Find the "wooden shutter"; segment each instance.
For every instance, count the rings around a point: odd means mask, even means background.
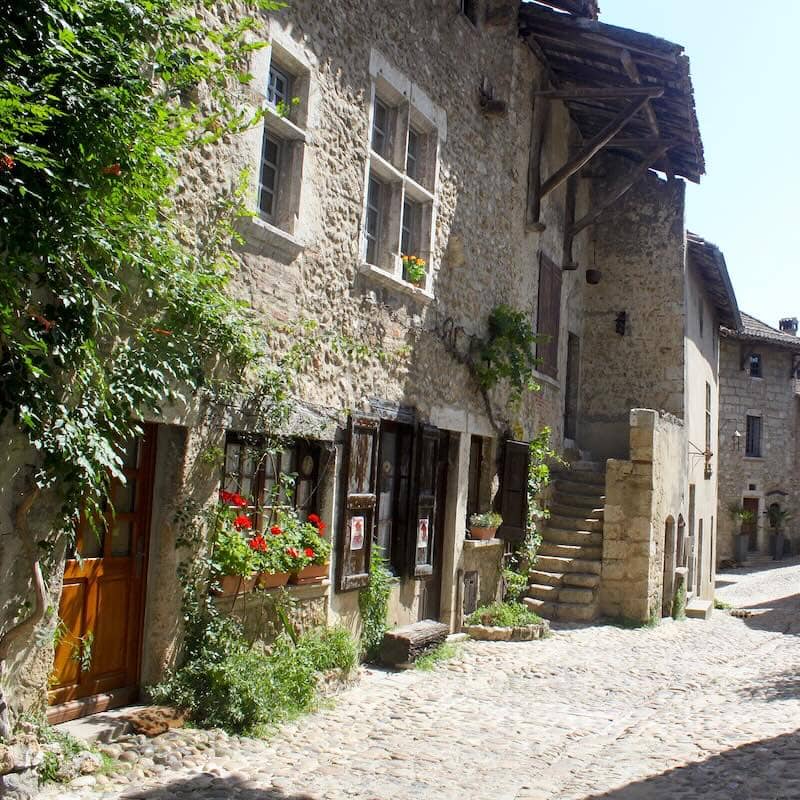
[[[537,334],[548,338],[544,341],[537,343],[537,356],[541,361],[538,370],[556,379],[558,370],[558,350],[561,303],[562,275],[561,268],[544,255],[540,255],[537,313]]]
[[[424,578],[433,575],[433,563],[438,533],[436,523],[436,486],[439,440],[440,436],[438,428],[428,425],[419,425],[415,441],[415,475],[408,532],[409,574],[416,578]]]
[[[529,454],[529,443],[510,440],[505,441],[505,451],[501,493],[501,507],[500,512],[503,518],[503,522],[497,533],[498,537],[510,541],[521,541],[526,535],[528,510],[527,501],[527,485]]]
[[[349,591],[361,588],[367,585],[369,578],[370,559],[377,505],[376,484],[380,422],[377,418],[362,416],[351,418],[349,424],[343,484],[342,520],[337,543],[337,586],[339,591]]]

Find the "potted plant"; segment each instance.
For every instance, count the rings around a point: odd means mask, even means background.
[[[424,286],[426,275],[426,262],[422,259],[416,256],[410,255],[402,255],[402,259],[404,279],[407,281],[420,288]]]
[[[276,523],[270,529],[272,535],[280,536],[292,585],[320,582],[328,576],[331,545],[325,535],[326,525],[317,514],[310,514],[305,522],[300,520],[293,510],[286,509],[278,511]]]
[[[218,596],[225,597],[232,596],[252,590],[255,584],[256,554],[242,533],[252,527],[251,518],[241,514],[234,516],[235,512],[225,505],[220,505],[216,510],[213,522],[215,531],[212,559],[213,593]]]
[[[756,518],[753,512],[735,504],[729,508],[733,516],[739,523],[739,532],[735,535],[736,539],[735,544],[735,554],[736,560],[740,563],[746,562],[750,535],[749,532],[743,531],[744,526],[753,523]]]
[[[490,511],[477,514],[472,514],[469,521],[470,525],[470,538],[477,540],[488,540],[494,538],[498,527],[502,524],[502,517],[500,514]]]
[[[781,509],[779,505],[774,504],[768,509],[767,514],[770,526],[773,528],[775,538],[773,556],[773,560],[782,560],[785,548],[785,535],[783,529],[784,524],[792,517],[786,509]]]
[[[265,589],[277,588],[287,585],[290,575],[290,562],[282,541],[272,539],[270,542],[262,534],[258,534],[248,541],[249,546],[255,553],[255,567],[258,573],[257,583],[260,588]]]

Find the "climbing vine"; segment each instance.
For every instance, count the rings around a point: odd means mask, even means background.
[[[120,477],[120,444],[139,430],[133,419],[209,384],[222,375],[235,381],[265,348],[247,308],[226,291],[236,264],[230,252],[232,222],[242,211],[236,192],[211,200],[213,218],[199,240],[183,227],[175,194],[179,170],[191,151],[252,125],[260,113],[238,110],[228,99],[231,85],[249,82],[244,59],[260,46],[258,11],[277,7],[273,0],[245,0],[252,13],[228,25],[215,23],[200,4],[185,0],[23,0],[6,8],[0,34],[0,245],[4,263],[0,281],[0,421],[10,416],[41,456],[37,486],[56,486],[63,496],[63,518],[70,519],[80,503],[99,508],[111,477]],[[282,385],[279,376],[270,374],[261,382]]]

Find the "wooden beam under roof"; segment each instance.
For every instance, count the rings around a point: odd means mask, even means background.
[[[567,12],[575,16],[597,20],[599,13],[599,9],[597,0],[536,0],[539,2],[556,9]]]
[[[622,65],[632,82],[641,87],[643,83],[635,61],[631,53],[627,49],[623,49],[620,54],[620,58]],[[648,102],[644,108],[644,112],[654,136],[657,138],[661,137],[661,132],[657,118],[651,102]],[[667,169],[667,176],[670,181],[674,180],[675,176],[671,164],[668,152],[664,157]]]
[[[664,87],[631,87],[627,86],[595,87],[576,86],[567,88],[542,90],[535,92],[535,96],[550,99],[572,100],[577,99],[593,99],[644,98],[648,101],[651,99],[661,97],[664,93]]]
[[[625,126],[641,109],[647,101],[647,95],[633,99],[625,108],[620,111],[606,127],[584,144],[578,153],[552,175],[542,184],[539,195],[539,199],[543,198],[549,193],[559,186],[573,174],[581,169],[617,135]]]

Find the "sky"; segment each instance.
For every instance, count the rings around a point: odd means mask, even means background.
[[[800,149],[796,149],[800,132],[800,95],[796,80],[800,44],[796,34],[800,24],[800,2],[760,5],[749,0],[599,0],[602,22],[632,28],[681,44],[689,58],[707,170],[699,186],[688,183],[687,228],[722,248],[740,309],[776,327],[781,317],[800,316],[800,272],[796,266],[800,258]]]

